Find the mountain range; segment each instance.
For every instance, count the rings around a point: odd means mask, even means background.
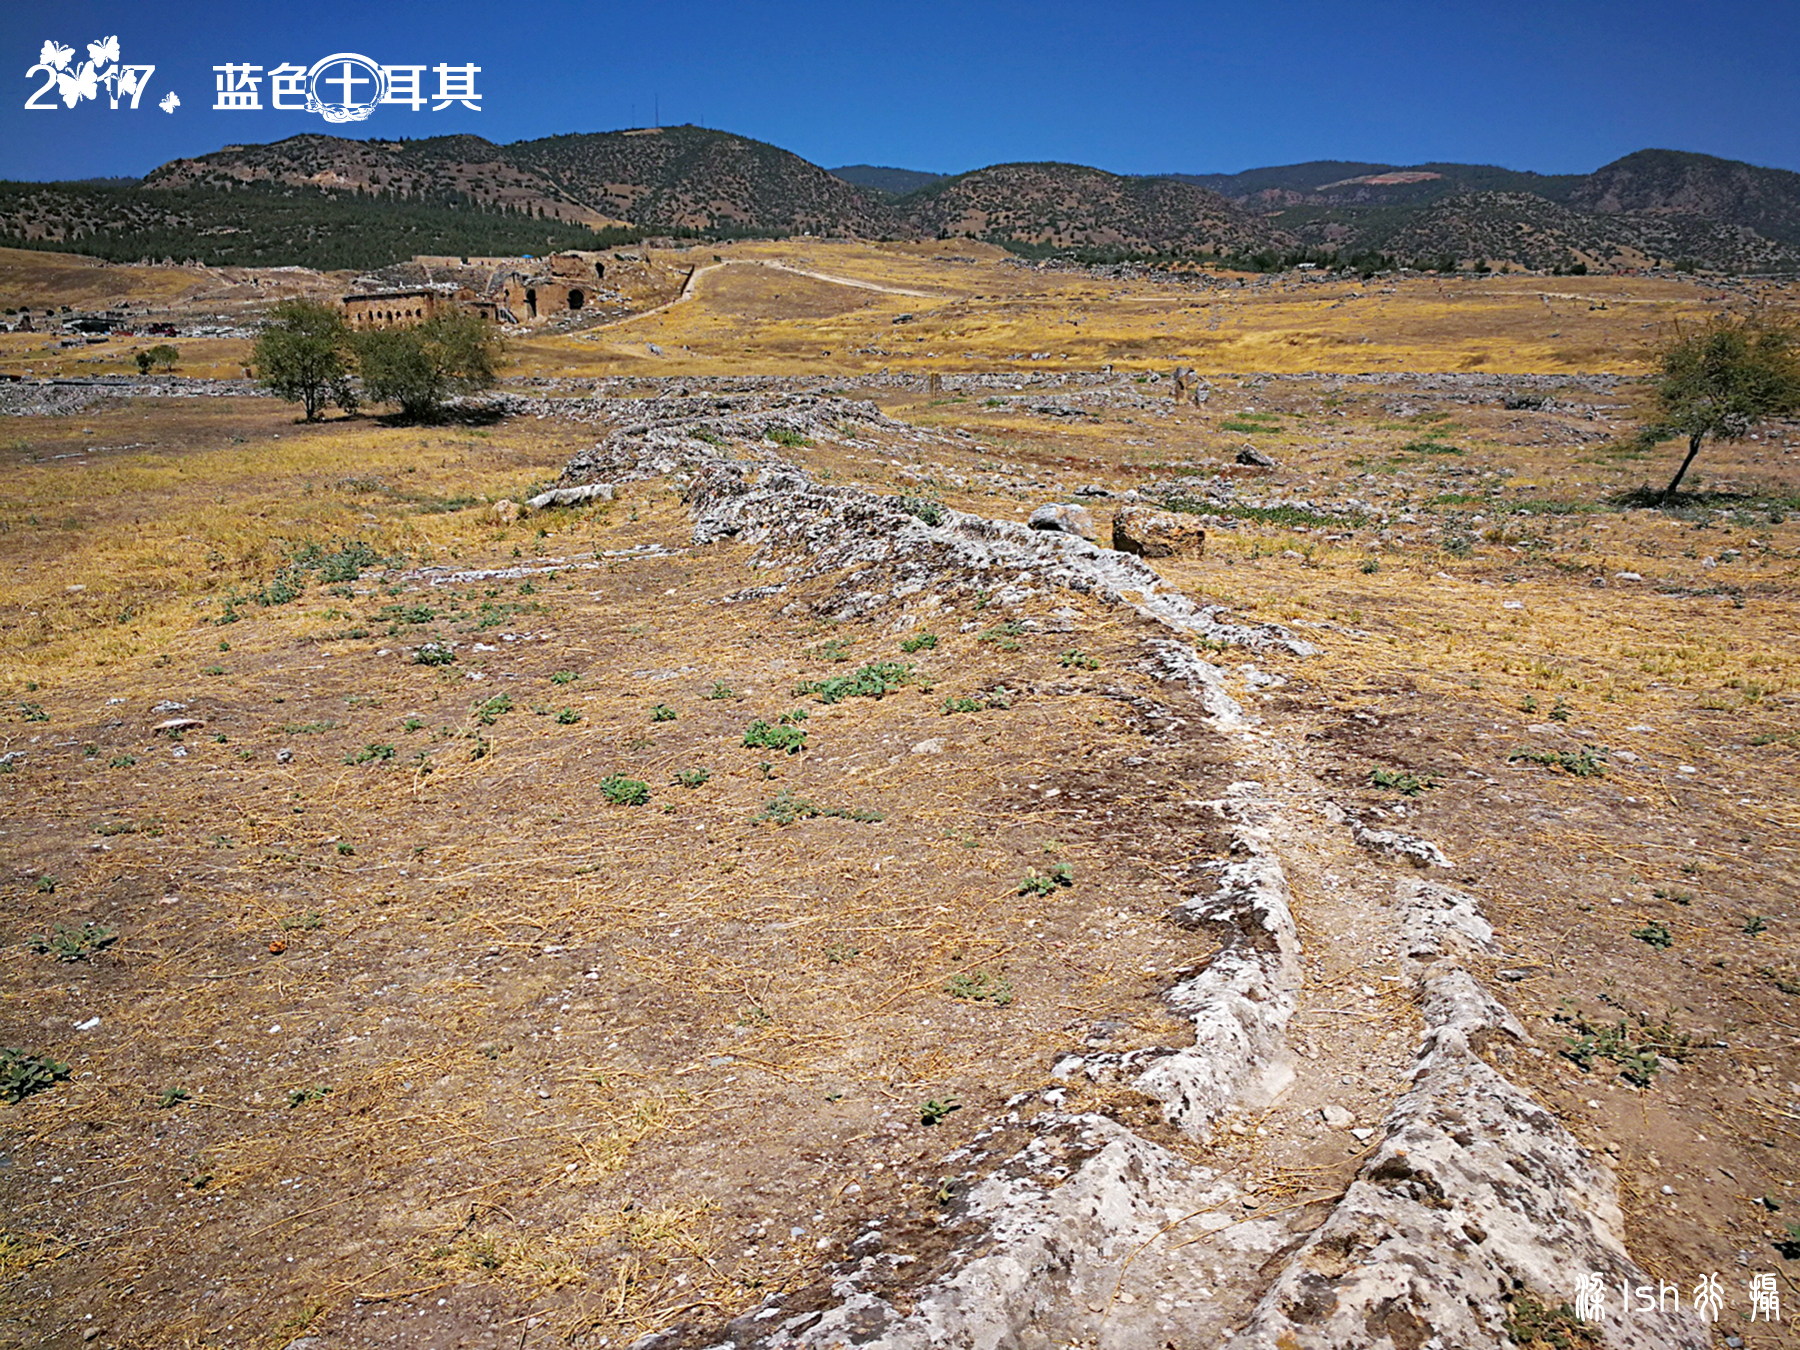
[[[1662,264],[1739,273],[1800,271],[1800,174],[1687,152],[1642,150],[1587,174],[1548,175],[1484,165],[1320,161],[1227,174],[1118,175],[1073,163],[1000,164],[952,176],[869,164],[827,170],[777,146],[715,130],[681,126],[555,136],[501,145],[467,134],[411,141],[354,140],[311,134],[171,161],[135,183],[0,183],[0,243],[95,253],[117,259],[176,256],[211,262],[364,267],[422,252],[530,251],[661,233],[700,237],[823,234],[870,238],[977,237],[1034,257],[1063,254],[1089,259],[1204,257],[1262,266],[1355,257],[1369,265],[1597,270]]]

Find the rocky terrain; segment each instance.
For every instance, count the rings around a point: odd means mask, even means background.
[[[0,259],[4,283],[106,304],[186,297],[176,372],[126,376],[135,336],[89,349],[31,330],[0,343],[0,563],[0,880],[12,982],[0,1007],[0,1321],[29,1346],[661,1348],[1003,1345],[1521,1350],[1785,1345],[1754,1296],[1793,1279],[1800,1058],[1795,947],[1800,424],[1777,421],[1704,453],[1681,500],[1643,505],[1674,451],[1635,443],[1641,326],[1787,294],[1673,278],[1335,280],[1042,267],[958,241],[875,246],[731,244],[673,299],[579,330],[514,333],[498,388],[422,425],[373,408],[312,423],[240,378],[259,292],[325,278]],[[644,249],[663,294],[692,258]],[[1294,345],[1333,323],[1366,342]]]

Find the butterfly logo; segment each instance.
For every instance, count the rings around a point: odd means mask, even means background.
[[[175,91],[171,90],[160,101],[159,106],[165,113],[172,114],[181,103]]]
[[[149,65],[123,65],[119,36],[111,35],[86,44],[89,60],[73,67],[74,49],[51,39],[42,44],[38,63],[26,72],[28,78],[42,72],[46,80],[24,105],[29,110],[50,110],[54,105],[40,101],[48,97],[59,97],[65,106],[72,109],[84,100],[97,100],[101,85],[106,87],[111,108],[118,109],[120,98],[128,96],[134,109],[156,67]]]
[[[76,73],[59,72],[56,78],[62,100],[67,107],[72,108],[82,99],[97,99],[99,80],[93,62],[84,62]]]

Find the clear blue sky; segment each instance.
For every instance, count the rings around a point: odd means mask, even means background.
[[[13,71],[0,107],[0,177],[30,179],[142,173],[174,157],[330,128],[315,114],[213,111],[213,65],[232,62],[309,65],[332,52],[361,52],[384,64],[479,64],[483,112],[385,107],[345,134],[387,138],[473,132],[497,141],[652,124],[696,122],[772,142],[825,166],[863,162],[954,172],[1008,160],[1063,159],[1123,172],[1224,171],[1313,159],[1483,162],[1550,172],[1583,172],[1636,149],[1668,146],[1800,170],[1800,7],[1791,0],[1521,0],[1517,3],[1283,0],[1124,4],[1024,3],[692,3],[458,0],[313,0],[301,4],[7,0],[0,15],[0,68]],[[70,71],[87,59],[86,44],[116,33],[124,62],[157,66],[136,112],[100,99],[33,113],[21,107],[45,76],[23,77],[48,38],[75,50]],[[153,106],[172,88],[182,101],[172,114]]]

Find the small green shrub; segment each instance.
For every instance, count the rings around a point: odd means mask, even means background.
[[[879,813],[845,809],[820,807],[809,800],[795,796],[790,789],[782,789],[753,820],[757,822],[771,821],[780,826],[788,826],[799,820],[825,817],[845,819],[861,823],[880,823],[883,818]]]
[[[493,726],[498,717],[512,711],[514,707],[513,701],[508,693],[500,693],[479,704],[476,710],[478,719],[483,726]]]
[[[673,781],[684,788],[693,789],[700,787],[711,778],[710,771],[702,767],[679,770],[674,776]]]
[[[1604,777],[1605,769],[1600,757],[1604,753],[1592,747],[1583,747],[1580,751],[1528,749],[1516,751],[1509,755],[1509,762],[1524,761],[1559,768],[1573,775],[1583,777]]]
[[[716,680],[707,696],[710,700],[724,700],[736,698],[736,693],[722,680]]]
[[[260,607],[274,607],[292,602],[302,594],[305,582],[303,577],[294,569],[285,567],[276,573],[275,577],[253,598]]]
[[[1673,937],[1666,925],[1659,921],[1653,919],[1643,927],[1632,931],[1633,937],[1659,949],[1667,949],[1673,946]]]
[[[558,725],[575,725],[582,721],[582,713],[572,708],[566,707],[557,713],[554,720]]]
[[[800,753],[804,749],[807,732],[802,728],[790,725],[772,725],[760,718],[750,724],[746,731],[743,742],[745,747],[780,751],[792,755]]]
[[[1049,894],[1059,887],[1072,887],[1074,876],[1072,867],[1066,863],[1056,863],[1050,868],[1048,874],[1028,873],[1020,882],[1016,893],[1043,896]]]
[[[655,723],[671,722],[677,720],[677,713],[666,704],[659,703],[651,709],[650,720]]]
[[[979,700],[964,696],[955,696],[944,699],[941,710],[944,715],[949,715],[961,713],[972,713],[981,711],[985,705]]]
[[[1014,989],[1010,982],[1003,977],[982,971],[969,974],[959,974],[952,976],[945,986],[945,992],[955,998],[977,1002],[987,1002],[997,1006],[1008,1006],[1014,999]]]
[[[796,696],[815,695],[821,703],[833,704],[850,697],[867,697],[879,699],[917,678],[910,664],[891,661],[877,661],[866,664],[851,674],[831,677],[826,680],[799,684],[793,689]]]
[[[291,1110],[312,1102],[319,1101],[332,1092],[332,1088],[328,1086],[315,1086],[309,1088],[291,1089],[288,1093],[288,1105]]]
[[[918,519],[924,524],[934,527],[940,526],[945,518],[945,509],[942,504],[932,499],[916,496],[902,496],[897,500],[901,511]]]
[[[1399,792],[1410,797],[1415,797],[1436,786],[1436,778],[1418,776],[1408,772],[1377,767],[1370,771],[1369,779],[1371,786]]]
[[[902,641],[900,645],[902,650],[911,655],[921,650],[933,650],[939,645],[939,639],[934,633],[926,632]]]
[[[395,759],[396,749],[390,744],[367,743],[362,749],[346,755],[344,762],[348,765],[358,765],[370,762],[387,762]]]
[[[618,774],[612,774],[601,781],[600,789],[605,800],[613,805],[639,806],[648,803],[650,796],[648,783]]]
[[[785,448],[808,448],[813,446],[815,442],[798,432],[773,424],[764,427],[764,437]]]
[[[59,960],[69,962],[85,960],[93,953],[104,949],[116,941],[116,930],[88,921],[78,929],[59,922],[51,932],[36,935],[26,941],[29,949],[38,954],[55,954]]]
[[[962,1109],[962,1105],[953,1096],[943,1100],[929,1099],[920,1106],[920,1123],[925,1126],[934,1126],[942,1122],[950,1113]]]
[[[1523,1350],[1600,1350],[1601,1342],[1597,1328],[1579,1317],[1566,1301],[1553,1308],[1522,1292],[1512,1298],[1503,1328],[1508,1338]]]
[[[0,1094],[7,1102],[16,1104],[32,1094],[49,1089],[57,1082],[67,1080],[70,1075],[69,1066],[49,1058],[30,1054],[18,1048],[0,1048]]]
[[[1018,651],[1020,645],[1016,639],[1024,632],[1023,625],[1017,621],[1008,621],[983,631],[977,637],[976,642],[992,644],[1002,650],[1009,651]]]
[[[1071,649],[1064,652],[1059,659],[1062,668],[1076,668],[1090,670],[1098,669],[1100,664],[1098,659],[1077,649]]]
[[[578,673],[571,671],[559,671],[551,676],[552,685],[563,686],[572,683],[579,678]]]
[[[446,666],[456,661],[455,653],[449,648],[439,643],[425,643],[416,649],[413,658],[414,663],[424,666]]]
[[[1661,1066],[1662,1057],[1682,1062],[1691,1055],[1693,1034],[1676,1030],[1670,1016],[1655,1024],[1640,1014],[1640,1030],[1634,1036],[1626,1019],[1621,1018],[1615,1023],[1594,1023],[1566,1006],[1553,1019],[1572,1026],[1575,1034],[1566,1038],[1561,1053],[1588,1073],[1603,1059],[1616,1065],[1625,1079],[1640,1087],[1649,1087]]]

